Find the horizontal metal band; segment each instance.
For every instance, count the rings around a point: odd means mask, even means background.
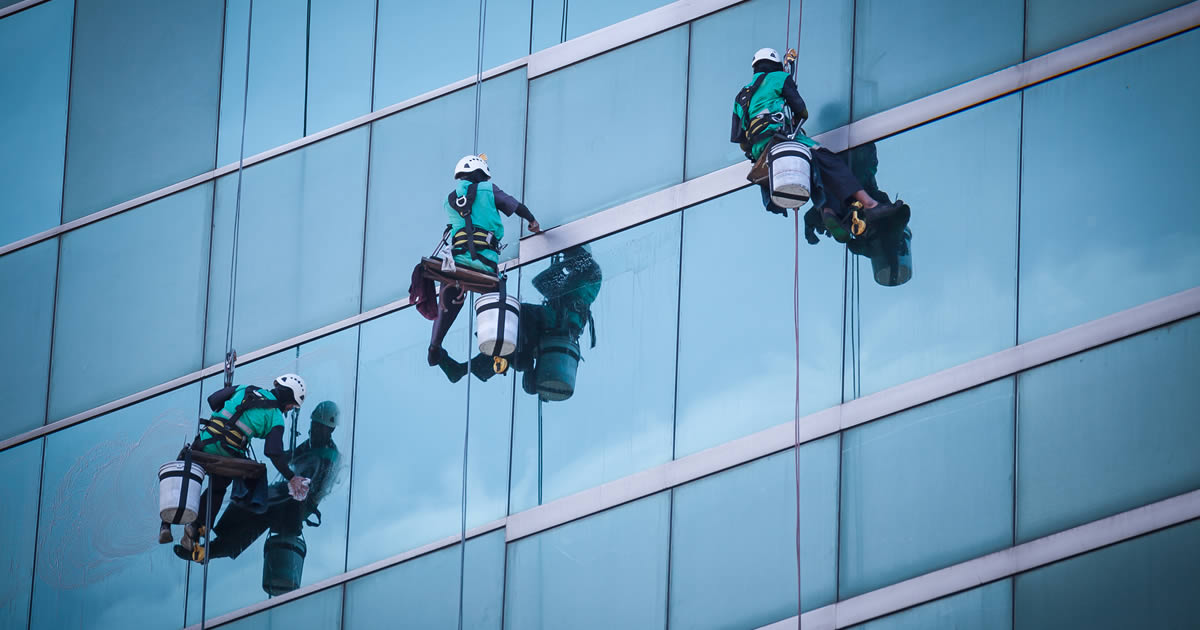
[[[0,8],[0,19],[34,6],[49,1],[47,0],[24,0],[6,7]]]
[[[1200,314],[1200,288],[1194,288],[1010,348],[976,360],[799,418],[799,441],[794,423],[788,422],[599,486],[564,497],[508,517],[507,536],[510,542],[662,491],[814,440],[1002,378],[1189,317]]]
[[[1195,490],[993,553],[888,586],[802,614],[803,627],[810,630],[831,630],[849,627],[944,597],[1166,528],[1200,518],[1200,490]],[[797,628],[797,617],[760,627],[760,630],[793,630]]]
[[[214,628],[287,603],[304,597],[392,567],[418,557],[459,544],[461,537],[455,534],[390,557],[289,592],[285,594],[242,608],[206,621],[204,628]],[[469,540],[492,532],[505,527],[505,519],[499,519],[477,527],[469,529],[465,537]],[[194,624],[186,630],[199,630],[201,624]]]

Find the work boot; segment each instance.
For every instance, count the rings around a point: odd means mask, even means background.
[[[190,550],[185,548],[181,545],[176,544],[173,548],[174,553],[180,558],[186,560],[190,560],[199,563],[203,563],[205,556],[205,549],[203,545],[195,544]]]
[[[868,225],[888,220],[900,212],[903,206],[902,202],[897,201],[890,203],[879,203],[873,207],[860,210],[860,216]]]
[[[184,529],[184,533],[178,546],[190,552],[195,544],[204,536],[206,530],[203,526],[197,527],[193,524],[187,524]]]
[[[170,524],[163,522],[160,526],[160,530],[158,540],[159,544],[167,544],[173,542],[173,536],[171,530]]]
[[[840,243],[847,243],[850,239],[850,233],[846,226],[836,212],[829,208],[823,208],[821,211],[822,220],[825,228],[834,239]]]
[[[427,354],[427,359],[428,365],[432,367],[438,365],[444,350],[439,346],[430,345],[428,349]]]
[[[461,363],[455,360],[442,348],[438,348],[439,356],[436,364],[443,372],[452,383],[456,383],[466,375],[468,368],[467,363]]]

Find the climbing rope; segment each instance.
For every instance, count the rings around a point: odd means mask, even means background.
[[[799,253],[800,241],[800,213],[798,208],[793,211],[794,219],[794,248],[793,311],[795,366],[795,390],[793,415],[794,443],[793,449],[794,459],[795,499],[796,508],[795,533],[797,590],[797,629],[801,630],[803,626],[802,616],[801,524],[800,467],[800,323],[799,319],[800,299]],[[788,0],[785,27],[785,59],[791,48],[790,36],[792,0]],[[799,48],[803,13],[803,0],[798,0],[797,49]],[[797,75],[798,61],[792,61],[791,74],[794,81]]]
[[[482,78],[484,58],[484,43],[486,23],[486,0],[480,0],[479,9],[479,20],[477,54],[477,68],[475,86],[475,110],[474,127],[473,154],[479,154],[479,139],[481,104]]]

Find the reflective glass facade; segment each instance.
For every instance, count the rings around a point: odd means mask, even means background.
[[[51,0],[0,7],[0,52],[17,62],[0,69],[0,387],[10,407],[1,420],[0,627],[177,628],[760,628],[804,614],[842,628],[1186,627],[1194,623],[1200,575],[1200,389],[1200,210],[1189,191],[1200,127],[1188,106],[1200,97],[1200,2],[945,1],[807,0],[700,0],[409,2],[395,0],[176,3]],[[804,130],[836,149],[865,188],[911,206],[912,279],[885,287],[871,259],[827,238],[810,247],[801,221],[764,212],[739,147],[728,142],[731,105],[758,47],[799,46],[798,86],[810,112]],[[242,358],[233,381],[269,389],[278,374],[300,373],[309,389],[298,412],[283,414],[283,462],[310,483],[308,499],[293,501],[262,440],[251,442],[267,469],[258,506],[229,492],[213,511],[206,565],[176,556],[183,527],[156,541],[157,470],[194,437],[218,389],[228,330]],[[547,232],[534,236],[520,216],[504,216],[500,257],[535,350],[519,349],[503,374],[479,348],[481,320],[468,301],[429,366],[430,322],[408,303],[413,266],[437,245],[456,159],[486,152],[494,184],[525,204]],[[947,106],[942,91],[1070,46],[1078,69]],[[1026,544],[1058,555],[993,574],[975,570],[988,558],[1025,557]]]

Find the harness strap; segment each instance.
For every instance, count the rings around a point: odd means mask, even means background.
[[[183,475],[180,487],[180,494],[175,515],[171,522],[175,524],[179,524],[185,511],[190,481],[192,457],[192,450],[186,447],[184,454],[184,460]]]
[[[478,182],[471,182],[468,186],[465,196],[458,196],[456,191],[453,191],[449,194],[448,199],[451,205],[465,221],[465,227],[468,233],[473,233],[476,231],[472,220],[472,215],[473,205],[476,197]],[[478,260],[480,258],[476,251],[475,244],[472,240],[467,240],[467,248],[472,259]]]

